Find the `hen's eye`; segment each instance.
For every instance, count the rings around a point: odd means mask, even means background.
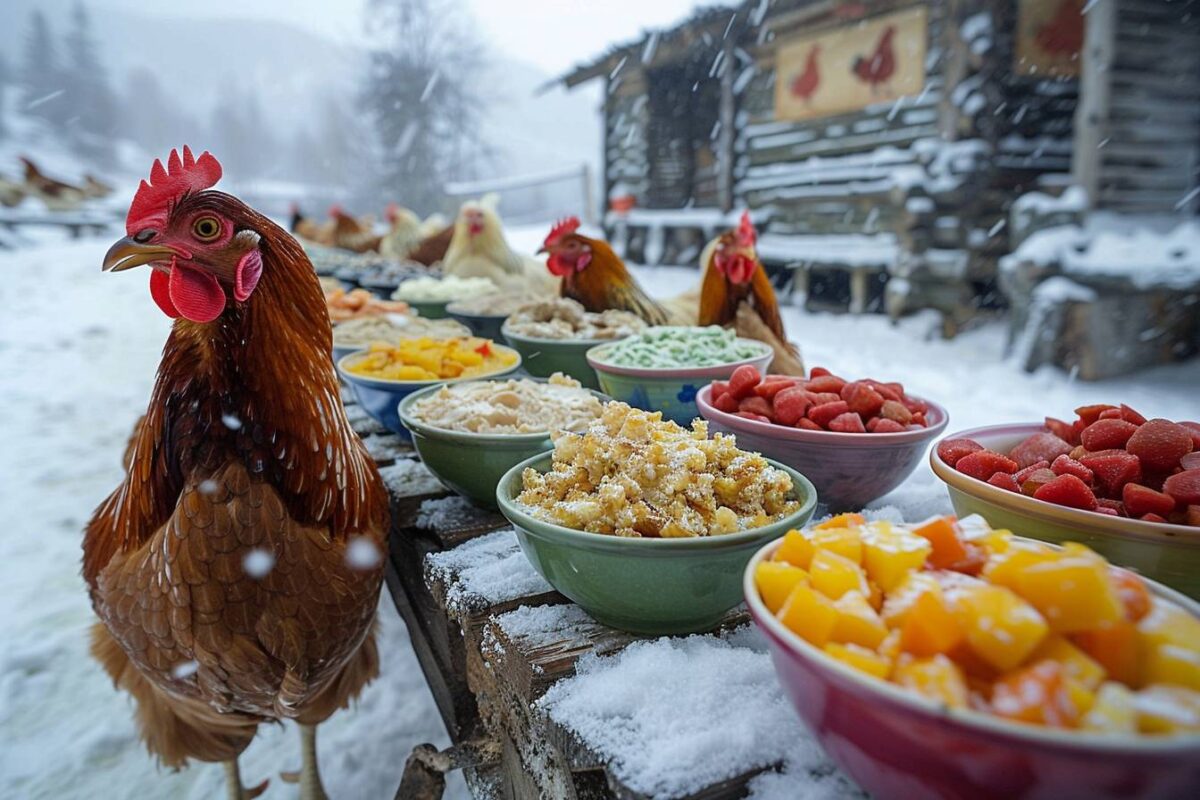
[[[196,219],[193,223],[193,232],[196,237],[203,241],[210,241],[218,237],[220,233],[220,224],[216,218],[209,216],[204,216]]]

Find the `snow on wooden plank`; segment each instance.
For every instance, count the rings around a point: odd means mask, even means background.
[[[532,567],[521,551],[511,527],[479,536],[448,550],[428,555],[425,561],[426,583],[451,617],[465,622],[467,617],[484,613],[498,613],[513,608],[516,602],[564,602]]]
[[[788,264],[796,263],[838,265],[851,269],[886,269],[898,263],[901,250],[895,235],[890,233],[864,234],[787,236],[772,233],[767,233],[760,236],[757,249],[761,258],[770,262]]]

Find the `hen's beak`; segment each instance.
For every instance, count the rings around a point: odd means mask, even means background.
[[[138,243],[131,237],[125,237],[115,243],[106,253],[102,266],[102,271],[113,272],[123,271],[135,267],[161,261],[168,261],[177,254],[174,249],[164,246]]]
[[[537,255],[545,254],[550,252],[549,248],[542,246],[536,252]]]

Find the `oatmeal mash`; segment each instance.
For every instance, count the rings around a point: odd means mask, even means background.
[[[643,320],[630,312],[612,309],[597,313],[587,312],[581,304],[569,298],[556,298],[529,304],[515,311],[506,321],[506,330],[513,334],[532,338],[555,339],[620,339],[646,329],[647,325]]]
[[[763,526],[799,508],[800,502],[789,498],[794,486],[788,473],[771,466],[761,455],[737,449],[734,438],[719,433],[709,440],[706,422],[696,419],[689,430],[661,418],[661,412],[645,412],[615,401],[604,406],[600,417],[589,424],[583,434],[556,435],[551,470],[544,474],[529,468],[522,474],[523,490],[517,499],[535,518],[574,529],[628,537],[694,537],[726,534]]]
[[[592,420],[600,416],[602,409],[601,401],[577,381],[555,372],[547,382],[517,379],[471,382],[443,386],[440,390],[414,404],[412,412],[415,418],[431,426],[448,430],[487,434],[519,434],[558,431],[582,432]]]

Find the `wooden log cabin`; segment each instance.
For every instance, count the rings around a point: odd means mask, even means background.
[[[1013,250],[1009,216],[1014,199],[1031,191],[1056,196],[1073,182],[1084,184],[1091,202],[1126,211],[1170,211],[1195,181],[1197,47],[1185,43],[1191,27],[1190,2],[1047,0],[875,0],[749,0],[743,4],[706,9],[676,27],[615,47],[561,79],[569,88],[591,80],[603,81],[605,230],[618,249],[637,264],[693,264],[705,239],[729,224],[741,209],[750,207],[760,228],[760,256],[812,307],[899,314],[922,307],[942,310],[948,333],[979,311],[1007,304],[997,287],[997,259]],[[1088,13],[1105,4],[1120,19],[1108,41],[1128,56],[1132,69],[1105,77],[1103,61],[1082,56]],[[1144,113],[1183,125],[1171,141],[1171,169],[1150,168],[1167,163],[1154,144],[1141,145],[1137,131]],[[1186,87],[1163,72],[1141,73],[1160,40],[1174,43],[1163,52],[1182,58]],[[1108,113],[1114,122],[1101,137],[1096,122]],[[1080,105],[1081,84],[1090,87],[1088,104]]]

